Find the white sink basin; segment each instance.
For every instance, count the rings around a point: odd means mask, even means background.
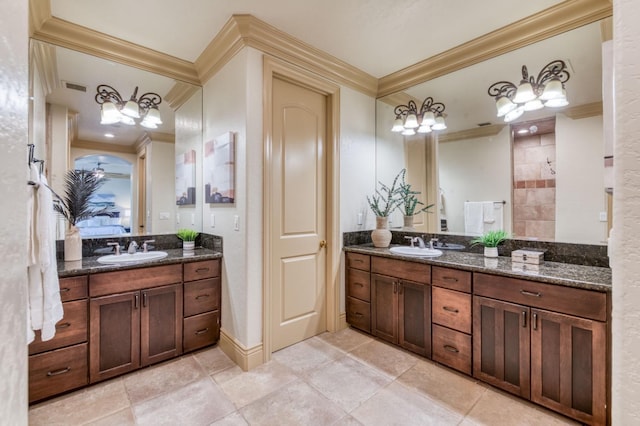
[[[142,262],[160,259],[166,257],[168,253],[161,251],[153,251],[149,252],[139,252],[132,254],[125,253],[118,255],[109,255],[103,256],[97,259],[98,262],[104,264],[122,264]]]
[[[396,247],[392,247],[390,250],[392,253],[409,256],[424,257],[433,257],[442,255],[444,253],[440,250],[436,249],[423,248],[404,246],[398,246]]]

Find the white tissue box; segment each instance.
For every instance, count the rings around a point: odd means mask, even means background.
[[[512,262],[528,264],[533,265],[541,265],[544,261],[544,252],[540,251],[526,250],[521,249],[517,250],[511,252]]]

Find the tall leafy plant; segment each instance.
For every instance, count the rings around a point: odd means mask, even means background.
[[[400,205],[401,201],[398,197],[398,190],[399,192],[398,181],[401,175],[397,175],[394,179],[391,186],[387,186],[385,183],[379,182],[380,186],[371,197],[367,196],[368,203],[372,211],[379,217],[387,217]]]
[[[435,204],[426,205],[418,200],[417,196],[421,192],[412,190],[410,185],[405,181],[406,169],[402,169],[399,174],[401,181],[397,192],[400,200],[399,207],[405,216],[412,216],[423,212],[427,212]],[[420,208],[419,206],[425,206]]]
[[[64,178],[65,188],[65,194],[62,198],[56,195],[59,203],[54,203],[54,210],[63,215],[70,225],[75,226],[79,221],[90,218],[103,213],[108,213],[109,208],[95,209],[90,206],[90,199],[105,182],[105,179],[96,176],[93,172],[85,170],[68,170]]]

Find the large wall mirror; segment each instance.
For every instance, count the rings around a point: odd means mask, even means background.
[[[64,191],[64,172],[70,168],[82,168],[102,174],[111,183],[103,186],[95,200],[97,206],[110,205],[110,215],[93,219],[82,224],[86,229],[80,229],[83,237],[94,237],[173,233],[177,228],[186,227],[202,231],[202,198],[201,181],[202,124],[202,88],[167,77],[62,47],[31,40],[33,108],[32,139],[40,158],[45,158],[48,175],[55,191],[61,195]],[[162,123],[151,129],[140,125],[140,119],[133,126],[122,123],[101,124],[101,106],[95,101],[98,85],[108,85],[117,91],[126,102],[138,87],[137,98],[148,92],[159,94],[162,100],[158,108]],[[177,193],[182,188],[189,198]]]
[[[430,213],[415,218],[414,225],[417,231],[457,234],[476,235],[483,229],[472,228],[474,204],[496,207],[488,215],[491,223],[497,222],[515,238],[594,244],[603,244],[607,237],[607,196],[605,192],[602,99],[602,29],[598,21],[425,82],[377,100],[376,111],[376,167],[378,181],[389,182],[403,168],[407,169],[410,184],[421,193],[422,201],[435,204]],[[530,111],[508,124],[496,115],[496,101],[486,92],[493,83],[504,80],[519,84],[522,77],[521,68],[526,65],[530,75],[536,76],[549,62],[560,59],[567,64],[570,77],[566,84],[569,106]],[[394,107],[413,99],[419,106],[427,96],[445,104],[447,130],[422,135],[404,136],[390,131],[395,118]],[[392,226],[402,226],[402,216],[392,216]]]

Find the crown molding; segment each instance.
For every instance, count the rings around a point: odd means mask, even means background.
[[[199,86],[195,86],[191,84],[178,81],[174,85],[165,96],[164,100],[174,111],[178,109],[186,102],[190,99],[193,94],[197,92],[200,88]]]
[[[603,115],[603,105],[602,101],[601,101],[580,105],[573,107],[568,108],[560,112],[572,119],[579,119]]]
[[[74,148],[85,149],[99,151],[112,152],[132,154],[136,154],[135,146],[131,145],[112,144],[108,143],[80,140],[76,140],[71,142],[71,147]]]
[[[30,44],[30,48],[32,64],[36,67],[45,96],[51,93],[60,86],[56,56],[54,47],[48,44],[37,41],[32,41]]]
[[[47,20],[51,18],[50,0],[29,0],[29,34],[31,38],[36,30],[37,32]]]
[[[397,92],[378,99],[379,100],[391,106],[403,105],[407,105],[409,101],[413,100],[417,104],[423,102],[405,92]]]
[[[146,132],[146,134],[151,141],[170,143],[175,143],[175,138],[173,134],[164,133],[158,132]]]
[[[192,63],[157,51],[68,22],[55,17],[51,17],[42,23],[40,27],[33,32],[32,38],[106,59],[193,84],[200,85],[200,81]]]
[[[379,79],[377,96],[381,97],[475,64],[593,22],[612,16],[613,8],[610,0],[568,0],[559,4],[465,43]]]
[[[494,124],[455,132],[440,134],[438,136],[438,142],[451,142],[461,140],[473,139],[477,138],[494,136],[498,134],[503,128],[507,126],[506,124]]]
[[[264,53],[306,69],[329,80],[352,88],[367,95],[376,96],[378,80],[374,77],[343,61],[297,39],[258,19],[251,15],[233,15],[196,61],[195,65],[201,80],[204,84],[237,53],[244,47],[252,47]]]

